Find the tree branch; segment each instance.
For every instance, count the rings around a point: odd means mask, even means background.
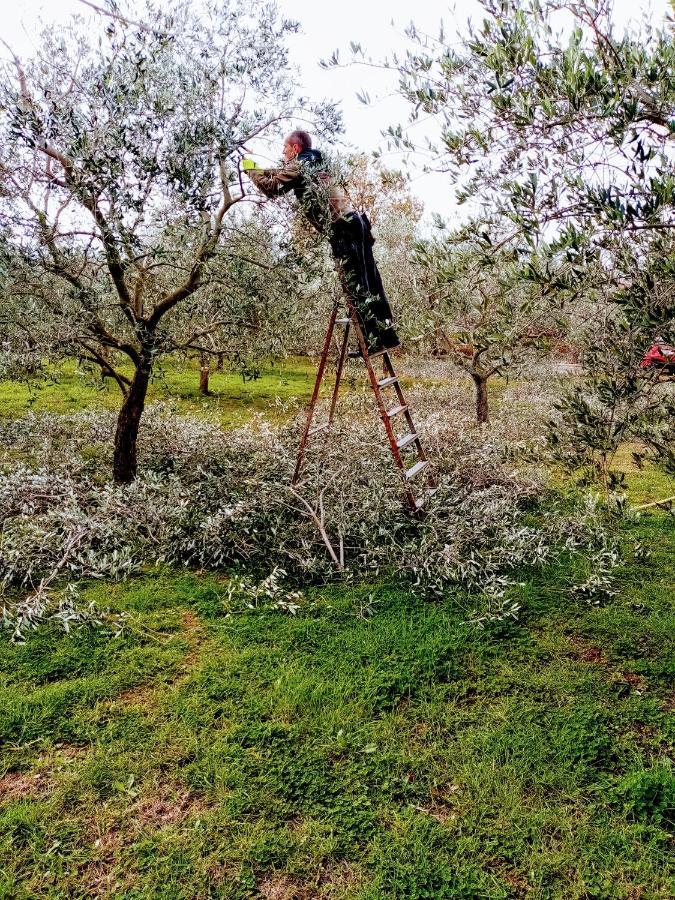
[[[79,337],[77,342],[91,355],[88,359],[98,364],[101,368],[103,373],[109,375],[115,380],[125,398],[131,385],[131,380],[115,370],[109,362],[99,353]]]
[[[181,286],[161,300],[157,305],[147,321],[150,328],[154,329],[164,315],[185,298],[191,295],[199,286],[205,263],[214,253],[223,228],[223,218],[228,209],[242,198],[232,198],[223,173],[223,165],[221,162],[221,181],[223,192],[223,199],[215,217],[214,225],[212,230],[197,252],[193,265],[187,279]]]

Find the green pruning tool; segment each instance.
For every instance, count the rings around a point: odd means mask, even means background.
[[[242,168],[245,172],[249,172],[253,171],[262,172],[264,171],[263,167],[259,166],[254,160],[244,157],[242,160]]]

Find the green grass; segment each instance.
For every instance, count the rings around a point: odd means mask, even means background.
[[[602,898],[671,897],[675,885],[667,835],[674,816],[675,784],[672,771],[675,637],[673,526],[664,515],[648,515],[624,535],[653,547],[652,559],[627,565],[620,573],[621,594],[597,610],[568,600],[565,568],[550,569],[518,588],[522,619],[480,631],[467,625],[455,597],[432,604],[388,583],[310,591],[297,618],[261,610],[225,617],[222,579],[163,572],[119,586],[92,585],[89,598],[132,613],[132,626],[116,641],[86,630],[67,636],[45,630],[23,647],[0,642],[0,786],[0,897],[271,898]]]
[[[170,402],[180,414],[205,415],[220,422],[223,427],[235,427],[244,423],[258,412],[273,419],[284,415],[284,404],[306,403],[311,396],[316,374],[317,360],[313,357],[293,357],[275,363],[269,362],[261,367],[259,378],[245,381],[238,372],[212,371],[209,379],[210,395],[205,396],[199,393],[199,367],[194,360],[183,362],[167,360],[155,369],[147,398],[147,404],[158,401]],[[26,382],[0,381],[0,417],[13,419],[21,417],[31,411],[66,414],[94,408],[118,409],[121,401],[120,391],[110,378],[102,381],[80,371],[74,362],[67,362],[50,371],[50,380]],[[342,390],[369,390],[365,371],[350,365],[344,377]],[[333,370],[327,372],[321,396],[329,396],[333,384]],[[402,377],[402,383],[407,389],[413,382],[412,378]],[[438,384],[434,380],[418,379],[417,384]],[[130,376],[132,370],[121,367],[120,371]]]
[[[675,478],[666,474],[651,464],[647,463],[640,468],[634,462],[630,446],[620,448],[613,462],[613,469],[625,475],[625,488],[628,501],[634,505],[645,504],[675,496]]]
[[[451,595],[433,604],[389,582],[309,590],[297,617],[262,610],[226,617],[224,579],[199,573],[158,572],[122,585],[92,584],[85,597],[130,614],[129,625],[119,639],[85,629],[66,636],[53,628],[36,631],[25,646],[16,646],[0,631],[0,898],[231,898],[401,900],[424,898],[670,898],[675,892],[672,852],[675,637],[675,543],[671,517],[654,510],[623,529],[628,561],[618,573],[620,594],[598,609],[568,599],[570,573],[561,565],[525,579],[512,595],[523,607],[521,619],[479,630],[466,624],[466,599]],[[232,426],[259,412],[282,416],[276,401],[306,401],[314,381],[313,362],[295,359],[245,384],[237,374],[213,374],[211,398],[198,395],[198,371],[168,368],[151,388],[150,399],[172,399],[181,412],[206,414]],[[61,413],[120,402],[112,385],[98,391],[66,365],[59,382],[31,394],[24,386],[0,383],[0,408],[6,416],[24,415],[30,408]],[[627,469],[630,502],[647,502],[673,494],[672,482],[651,468],[635,470],[627,456],[617,467]],[[632,560],[629,549],[637,541],[653,550],[651,559]]]
[[[213,371],[210,378],[210,397],[200,395],[198,366],[194,362],[179,365],[171,362],[156,370],[148,395],[148,402],[169,401],[183,414],[208,414],[229,427],[243,423],[255,413],[263,411],[269,416],[278,403],[309,399],[314,381],[315,365],[313,360],[298,358],[263,367],[259,379],[244,381],[239,373]],[[30,411],[43,411],[62,414],[100,407],[115,410],[119,408],[121,395],[116,385],[109,379],[102,382],[79,373],[74,363],[66,363],[53,373],[55,380],[28,384],[0,380],[0,415],[9,418],[18,418]]]

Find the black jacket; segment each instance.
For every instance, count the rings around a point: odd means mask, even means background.
[[[319,232],[329,231],[331,223],[341,218],[352,209],[346,191],[335,182],[326,168],[320,150],[307,149],[281,167],[262,170],[250,170],[249,176],[257,188],[268,197],[275,197],[293,191],[305,216]]]

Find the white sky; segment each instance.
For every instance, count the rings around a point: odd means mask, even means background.
[[[306,95],[315,99],[328,98],[340,101],[346,128],[345,140],[348,146],[369,152],[386,146],[380,132],[389,125],[405,121],[408,110],[406,104],[394,95],[395,78],[393,74],[359,67],[322,70],[317,63],[339,47],[343,61],[349,59],[349,41],[357,41],[375,60],[406,46],[403,30],[413,18],[418,29],[435,35],[442,18],[449,41],[470,16],[480,17],[480,8],[476,0],[464,0],[459,5],[459,12],[446,0],[430,0],[416,5],[407,0],[332,0],[276,0],[284,16],[301,21],[302,33],[289,39],[292,62],[298,66]],[[75,0],[22,0],[4,8],[1,37],[21,55],[30,55],[41,23],[64,22],[75,12],[93,18],[97,14]],[[426,211],[453,215],[452,186],[446,174],[413,172],[411,187],[424,203]],[[654,19],[663,19],[669,8],[669,0],[615,0],[614,11],[617,25],[622,26],[632,19],[648,14]],[[356,92],[364,88],[370,93],[371,105],[365,106],[356,99]],[[394,167],[397,163],[396,155],[384,155],[384,161]],[[423,134],[424,124],[415,127]],[[6,50],[0,46],[0,55],[5,56]]]

